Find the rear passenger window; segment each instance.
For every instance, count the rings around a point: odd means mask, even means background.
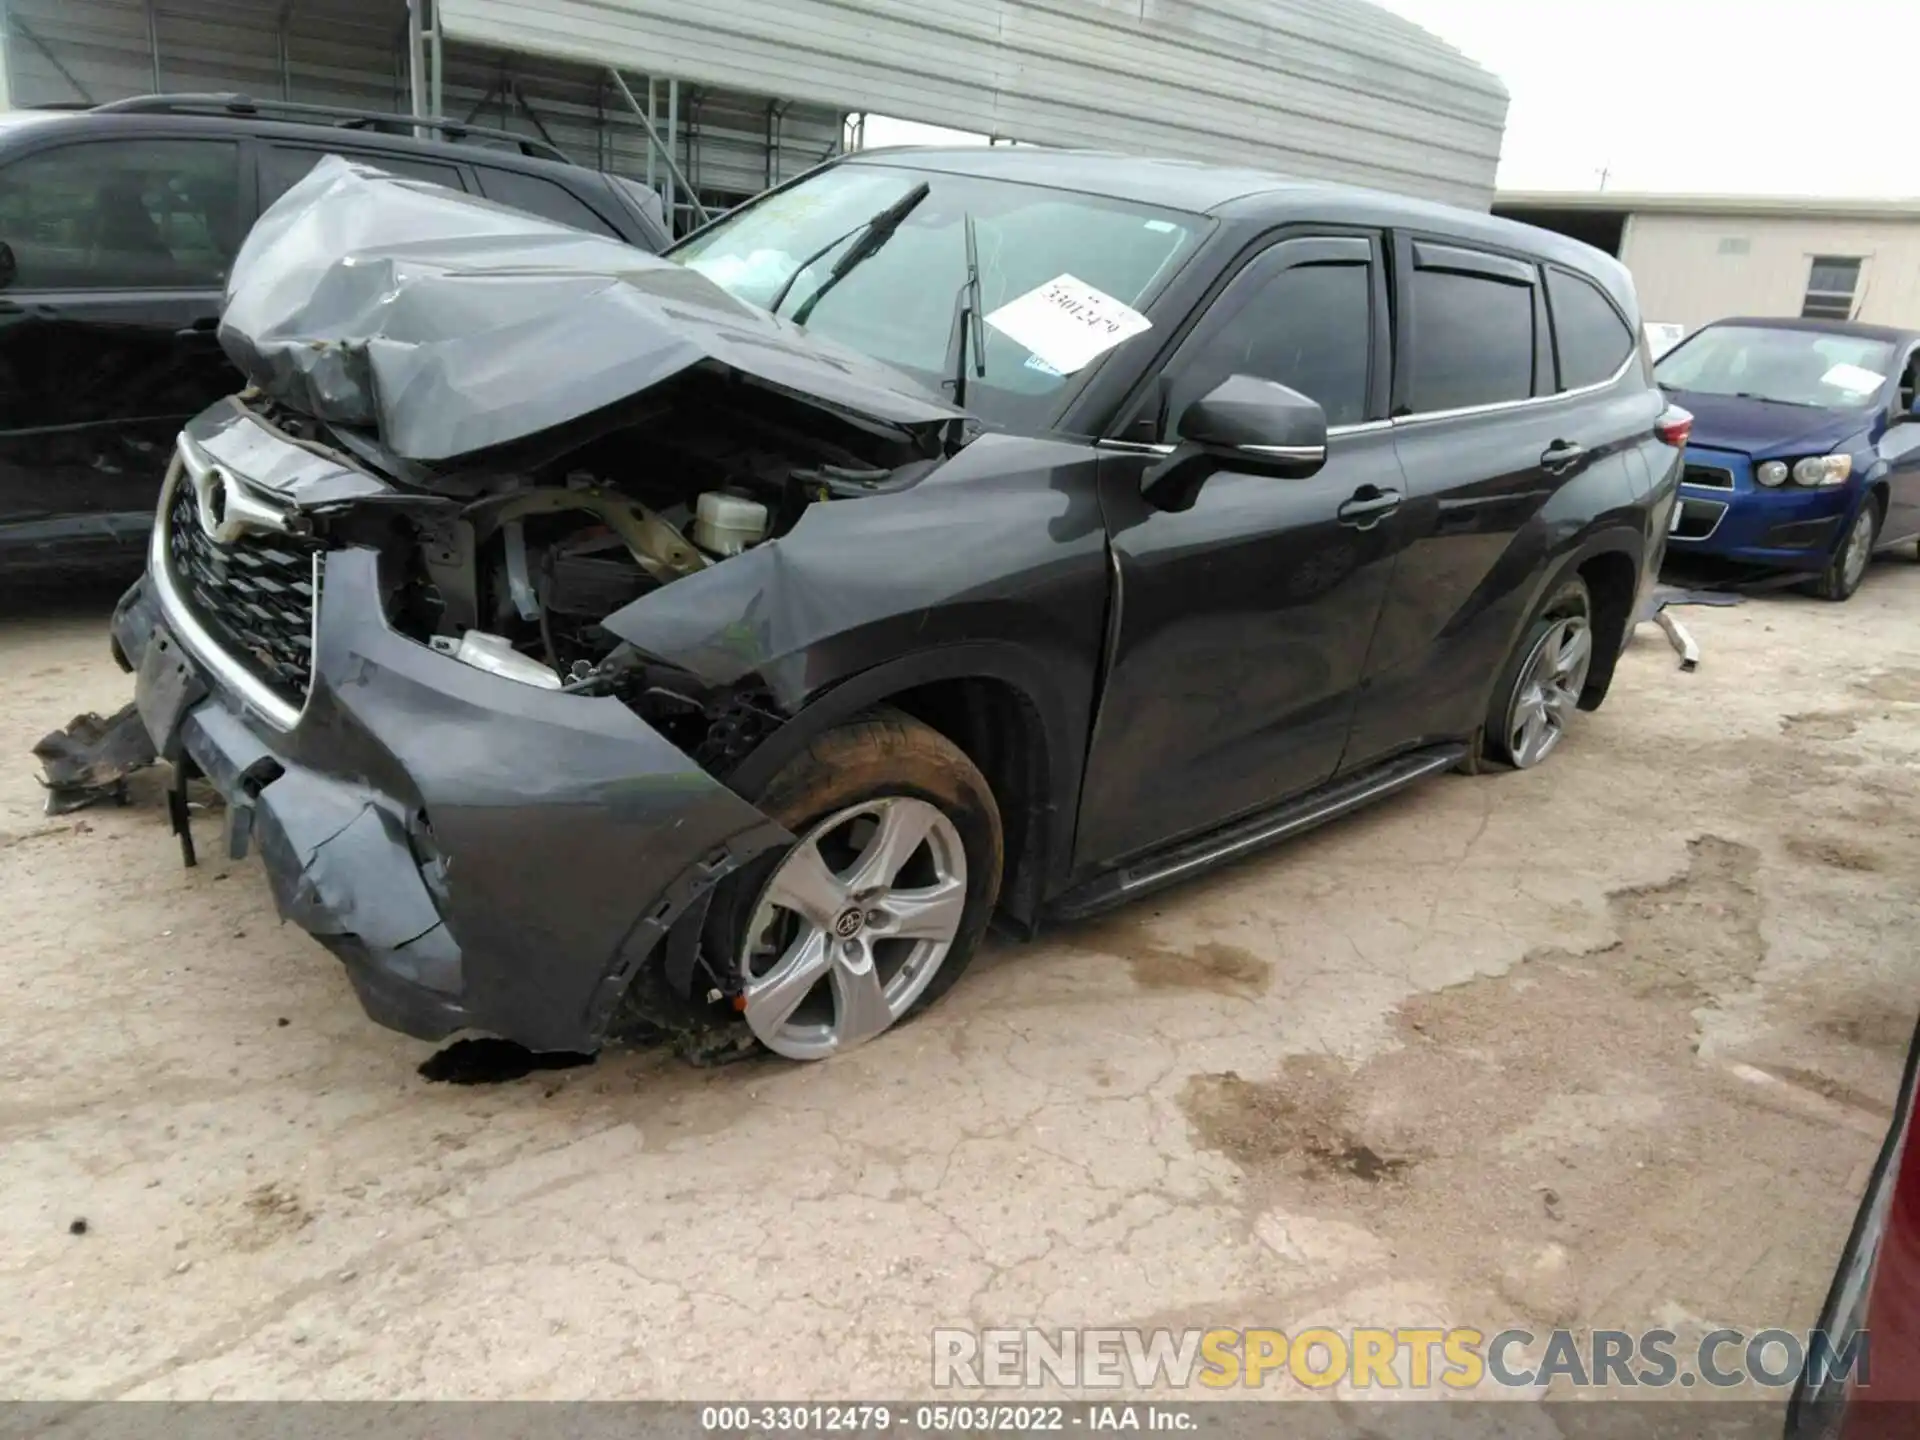
[[[1275,272],[1243,294],[1233,286],[1216,301],[1212,311],[1224,311],[1227,319],[1190,353],[1184,353],[1170,380],[1164,439],[1173,436],[1184,408],[1232,375],[1241,374],[1282,383],[1321,403],[1330,425],[1354,424],[1366,419],[1370,340],[1369,267],[1361,263],[1295,265]]]
[[[619,239],[619,233],[583,202],[558,183],[541,177],[518,172],[480,166],[476,168],[483,194],[491,200],[555,222],[593,233]]]
[[[1409,406],[1414,413],[1450,410],[1526,399],[1532,395],[1535,347],[1533,287],[1527,285],[1439,269],[1417,269],[1412,276],[1413,335],[1409,365]]]
[[[12,289],[218,288],[224,281],[241,232],[237,145],[228,141],[124,139],[73,144],[31,154],[0,171],[0,236],[15,254]]]
[[[1606,297],[1591,282],[1566,272],[1549,269],[1547,284],[1559,370],[1560,389],[1573,389],[1603,381],[1618,371],[1634,346],[1632,332]]]
[[[263,154],[260,172],[260,208],[264,210],[312,170],[325,155],[337,153],[354,162],[374,167],[396,175],[428,181],[458,191],[465,189],[456,166],[413,157],[369,152],[336,151],[274,145]]]

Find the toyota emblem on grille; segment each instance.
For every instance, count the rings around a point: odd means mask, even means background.
[[[250,533],[272,532],[285,533],[289,527],[278,509],[251,494],[240,481],[216,465],[197,463],[188,465],[187,474],[194,492],[197,517],[201,528],[209,538],[222,545],[229,545]]]

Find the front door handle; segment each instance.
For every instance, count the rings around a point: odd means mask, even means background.
[[[1564,473],[1587,456],[1586,447],[1574,442],[1556,440],[1540,455],[1540,466],[1550,474]]]
[[[216,316],[198,318],[186,326],[180,328],[174,333],[181,338],[216,334],[220,320]]]
[[[1363,485],[1346,501],[1337,508],[1336,515],[1341,524],[1364,530],[1370,528],[1398,508],[1402,501],[1401,492],[1384,489],[1371,485]]]

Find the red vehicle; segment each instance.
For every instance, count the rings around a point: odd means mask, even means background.
[[[1920,1435],[1920,1147],[1907,1144],[1920,1060],[1919,1027],[1910,1046],[1893,1120],[1837,1269],[1818,1326],[1842,1350],[1850,1336],[1865,1331],[1866,1340],[1860,1363],[1835,1365],[1824,1373],[1810,1361],[1789,1406],[1786,1427],[1787,1440],[1893,1440]]]

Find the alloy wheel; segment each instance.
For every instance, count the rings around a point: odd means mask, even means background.
[[[1513,765],[1522,770],[1539,764],[1557,747],[1576,709],[1592,658],[1592,632],[1585,615],[1556,619],[1536,644],[1523,667],[1507,722],[1508,749]]]
[[[757,901],[740,959],[744,1018],[756,1037],[773,1052],[798,1061],[824,1058],[870,1040],[901,1019],[924,992],[952,948],[968,901],[965,848],[952,821],[935,805],[909,796],[870,799],[832,814],[807,830],[770,875]]]
[[[1844,590],[1849,593],[1859,585],[1869,562],[1873,545],[1876,518],[1871,498],[1862,506],[1849,533],[1842,561],[1842,578]]]

